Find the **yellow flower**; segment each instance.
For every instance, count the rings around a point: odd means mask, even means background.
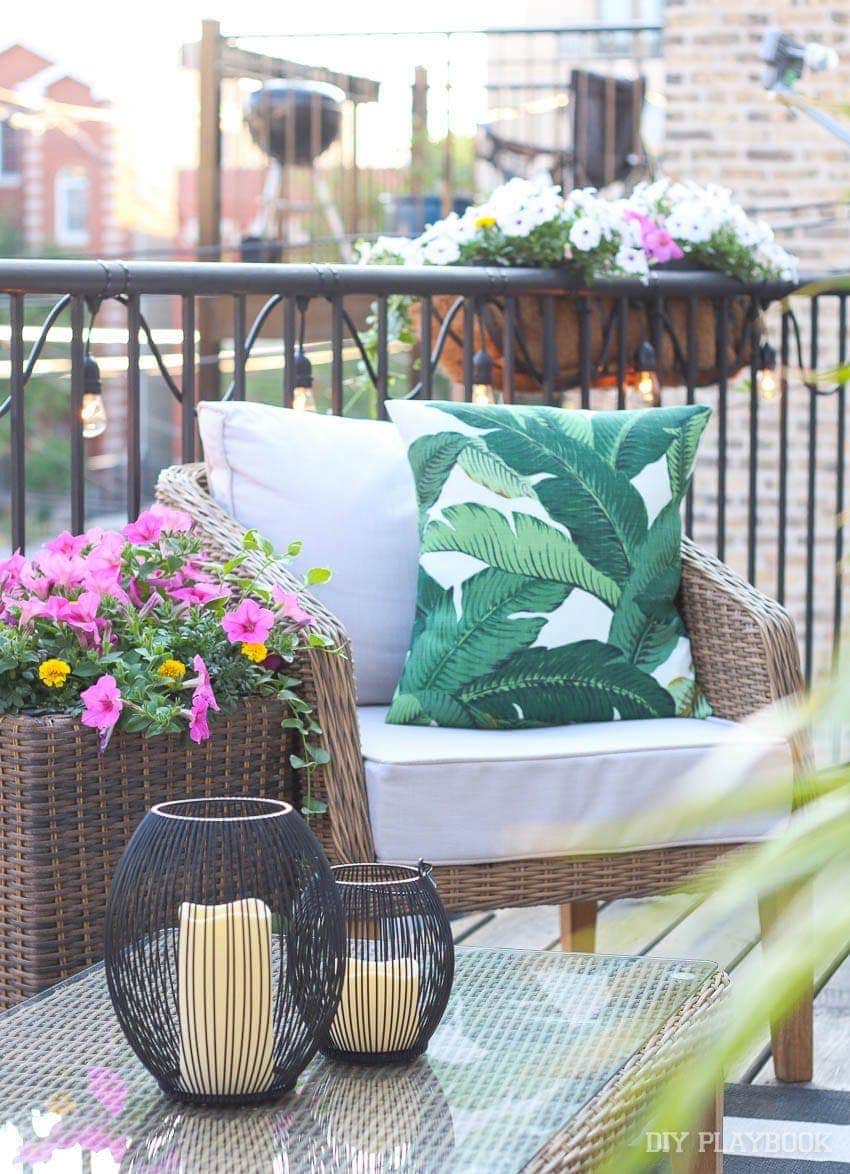
[[[169,658],[164,661],[157,671],[160,676],[164,678],[168,678],[174,681],[178,681],[182,679],[187,671],[185,665],[178,660]]]
[[[266,659],[268,655],[268,649],[265,643],[242,643],[241,648],[242,653],[251,661],[255,663],[259,663]]]
[[[71,672],[71,666],[65,661],[51,657],[39,666],[38,673],[40,680],[49,688],[61,688],[65,683],[67,678]]]
[[[486,229],[494,227],[496,223],[496,216],[486,214],[478,216],[475,222],[475,228],[482,228]]]

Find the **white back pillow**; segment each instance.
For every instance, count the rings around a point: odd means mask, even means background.
[[[304,541],[299,564],[304,569],[314,565],[331,567],[333,579],[319,590],[323,602],[344,624],[351,639],[359,705],[388,704],[396,687],[408,648],[415,607],[419,547],[415,489],[403,442],[392,423],[341,418],[257,404],[202,402],[197,410],[211,494],[217,503],[246,528],[255,528],[282,550],[295,538]]]

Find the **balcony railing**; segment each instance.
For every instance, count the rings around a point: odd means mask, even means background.
[[[471,397],[483,381],[507,402],[541,402],[573,409],[700,402],[713,408],[686,508],[685,525],[698,541],[789,607],[798,622],[808,674],[827,669],[837,644],[845,607],[841,518],[846,502],[846,398],[841,369],[847,358],[847,288],[840,277],[823,278],[814,292],[780,282],[748,287],[714,273],[656,272],[647,283],[616,278],[584,286],[564,271],[488,269],[33,261],[0,261],[0,375],[8,387],[0,430],[0,504],[6,549],[22,548],[65,524],[77,532],[95,521],[135,516],[150,496],[158,469],[171,461],[198,459],[195,407],[198,398],[260,399],[288,406],[302,402],[303,354],[312,366],[317,411],[382,416],[388,396]],[[104,435],[86,440],[81,415],[96,384],[92,359],[98,363],[110,425]],[[400,308],[406,308],[413,326],[394,339]],[[453,355],[454,384],[442,371]]]

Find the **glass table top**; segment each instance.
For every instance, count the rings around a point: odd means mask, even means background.
[[[0,1170],[24,1174],[139,1172],[146,1174],[298,1174],[302,1171],[476,1172],[498,1174],[518,1171],[574,1116],[684,1003],[718,973],[715,963],[512,950],[459,948],[452,1000],[426,1054],[409,1065],[358,1069],[316,1057],[301,1076],[296,1090],[270,1105],[234,1110],[194,1108],[168,1101],[128,1047],[112,1011],[101,965],[0,1016]]]

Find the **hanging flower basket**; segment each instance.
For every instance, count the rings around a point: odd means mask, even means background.
[[[431,225],[415,240],[384,238],[361,248],[361,263],[374,264],[548,268],[567,265],[582,275],[590,320],[584,325],[589,341],[590,383],[603,386],[616,384],[621,373],[630,376],[640,343],[653,344],[655,373],[661,385],[707,385],[748,365],[762,329],[757,299],[747,294],[726,298],[725,342],[718,354],[720,301],[696,296],[693,323],[689,321],[691,297],[669,297],[662,302],[660,323],[653,319],[654,302],[640,297],[626,304],[623,326],[618,296],[593,293],[593,279],[622,276],[645,281],[654,267],[662,266],[723,273],[744,283],[797,280],[796,260],[776,242],[769,224],[749,217],[725,188],[662,180],[639,185],[627,199],[605,199],[590,189],[574,190],[565,197],[548,181],[513,179],[495,191],[485,203]],[[544,380],[544,299],[534,294],[518,295],[513,362],[515,391],[538,391]],[[554,371],[553,386],[562,390],[581,385],[582,301],[576,292],[554,293]],[[448,316],[438,363],[452,381],[463,382],[464,308],[453,295],[434,295],[432,304],[438,324],[433,339]],[[493,362],[493,385],[502,384],[504,308],[498,300],[486,299],[476,310],[474,349],[484,348]],[[414,299],[397,297],[392,321],[419,330],[419,305]]]
[[[693,375],[695,387],[716,384],[722,365],[728,378],[751,362],[753,321],[758,335],[761,331],[760,316],[751,299],[743,296],[727,299],[726,342],[724,355],[717,352],[717,322],[720,311],[718,302],[702,296],[695,299]],[[642,341],[653,338],[653,326],[647,306],[628,304],[625,319],[625,345],[621,348],[620,300],[612,296],[592,295],[587,298],[589,309],[588,331],[591,385],[617,386],[621,353],[626,356],[626,375],[631,371],[635,354]],[[516,299],[513,365],[513,390],[526,393],[539,391],[544,384],[544,297],[525,293]],[[562,391],[581,385],[581,311],[578,297],[570,292],[554,294],[555,390]],[[661,348],[656,357],[656,373],[662,386],[679,386],[687,382],[688,297],[667,298],[661,322]],[[464,382],[464,308],[453,295],[433,295],[432,302],[435,324],[432,336],[440,330],[448,315],[450,319],[438,365],[451,382]],[[503,366],[504,308],[500,302],[488,302],[482,309],[474,330],[475,346],[484,348],[493,360],[493,385],[504,388]],[[420,332],[419,303],[410,306],[414,327]]]

